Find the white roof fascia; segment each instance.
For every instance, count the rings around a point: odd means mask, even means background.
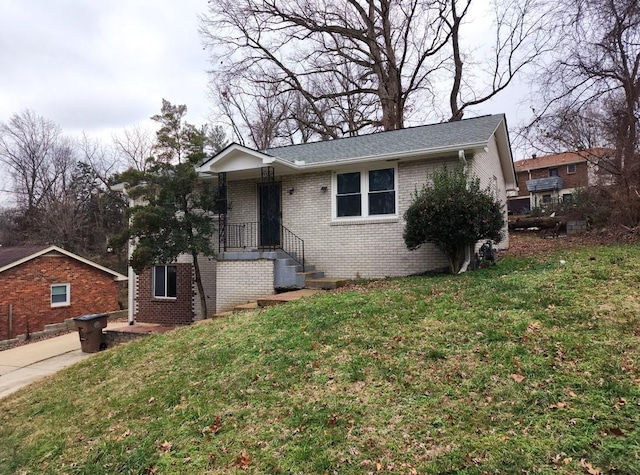
[[[217,173],[210,170],[216,164],[222,161],[230,154],[238,151],[246,153],[248,155],[252,156],[261,160],[264,165],[269,165],[278,164],[288,168],[295,168],[292,163],[286,161],[274,156],[268,155],[253,149],[237,144],[231,144],[231,145],[214,157],[196,168],[197,173]]]
[[[507,121],[503,118],[497,126],[492,135],[495,139],[498,151],[499,159],[502,167],[503,175],[505,179],[505,184],[507,189],[517,189],[517,173],[515,169],[506,122]]]
[[[84,263],[90,266],[114,276],[116,281],[125,281],[129,279],[126,276],[81,257],[54,245],[53,245],[12,263],[0,268],[0,273],[4,272],[4,271],[14,267],[52,251],[56,251],[69,257]]]
[[[198,167],[196,167],[196,171],[201,172],[208,172],[212,166],[226,158],[230,154],[237,151],[243,152],[260,159],[265,163],[272,163],[275,158],[271,156],[262,153],[256,150],[234,143],[232,143],[227,147],[216,155],[211,158]]]

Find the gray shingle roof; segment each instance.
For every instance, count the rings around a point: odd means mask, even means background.
[[[263,153],[291,162],[298,160],[308,164],[348,160],[380,155],[415,152],[423,150],[446,148],[482,143],[488,141],[500,123],[505,118],[503,114],[466,119],[459,121],[427,125],[346,138],[266,149]]]

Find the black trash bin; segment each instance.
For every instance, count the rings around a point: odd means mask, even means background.
[[[108,314],[90,314],[74,318],[75,325],[78,330],[82,352],[89,353],[95,353],[103,349],[103,338],[102,329],[107,326]]]

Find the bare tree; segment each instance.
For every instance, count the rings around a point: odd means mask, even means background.
[[[598,145],[614,151],[605,163],[597,157],[586,158],[606,168],[620,189],[616,194],[617,199],[625,202],[624,210],[632,210],[623,220],[635,226],[640,220],[640,19],[640,4],[635,0],[566,0],[561,2],[554,23],[560,46],[546,63],[541,77],[546,79],[538,84],[545,103],[525,132],[539,144],[557,146],[572,150]]]
[[[139,125],[135,125],[131,127],[123,129],[121,133],[112,135],[112,140],[115,151],[119,156],[124,168],[132,168],[139,171],[143,171],[147,168],[149,157],[151,158],[154,141],[154,134],[150,129],[146,129]]]
[[[337,120],[324,110],[328,102],[363,95],[375,98],[376,105],[375,116],[368,118],[387,131],[404,126],[404,107],[415,91],[427,88],[435,57],[445,46],[448,39],[442,23],[438,21],[444,7],[438,2],[425,2],[418,0],[400,0],[330,2],[294,0],[284,2],[249,0],[236,1],[223,0],[211,6],[209,16],[203,16],[201,31],[213,52],[222,51],[215,63],[221,65],[213,72],[222,83],[243,84],[244,89],[266,82],[277,85],[279,95],[297,91],[311,109],[321,136],[334,137],[340,135],[342,130],[352,133],[352,127]],[[343,71],[355,69],[360,73],[345,75]]]
[[[61,129],[55,124],[29,110],[25,110],[18,114],[14,114],[7,123],[0,123],[0,160],[7,168],[13,179],[13,188],[18,197],[18,204],[25,208],[28,213],[33,213],[40,207],[50,194],[54,182],[56,178],[57,165],[62,160],[58,149],[61,141]]]
[[[449,86],[449,103],[451,115],[449,120],[458,120],[462,118],[466,110],[489,100],[507,88],[521,71],[556,47],[557,41],[551,33],[553,28],[549,23],[555,13],[554,7],[544,0],[495,1],[491,3],[493,19],[492,24],[493,44],[484,44],[482,48],[475,48],[465,40],[464,29],[468,27],[464,22],[473,22],[470,13],[473,0],[448,0],[443,19],[450,37],[452,67],[444,68],[453,72],[446,82]]]
[[[294,122],[283,127],[286,132],[302,126],[320,139],[354,135],[364,131],[404,128],[406,118],[413,114],[420,122],[432,116],[440,98],[448,94],[451,114],[438,118],[460,119],[466,109],[486,101],[507,87],[515,75],[536,56],[548,47],[549,35],[544,35],[544,18],[549,12],[542,0],[495,0],[496,15],[493,26],[496,36],[491,55],[474,64],[474,45],[465,43],[463,31],[473,20],[469,15],[472,0],[266,0],[222,0],[210,4],[208,15],[201,16],[201,32],[212,53],[212,80],[228,116],[230,109],[244,116],[245,125],[250,128],[253,109],[259,102],[256,98],[275,100],[284,105],[294,103],[305,107],[286,108],[286,114],[277,120]],[[242,131],[236,128],[235,132],[239,137]]]
[[[48,242],[51,237],[42,224],[49,208],[62,196],[66,193],[76,161],[75,144],[70,140],[62,136],[61,129],[55,124],[29,110],[26,110],[18,114],[14,114],[7,123],[0,124],[0,160],[8,170],[13,180],[13,190],[16,195],[17,215],[16,213],[17,228],[21,234],[23,242]]]

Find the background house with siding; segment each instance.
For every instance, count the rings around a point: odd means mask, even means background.
[[[30,247],[0,247],[0,337],[0,341],[29,333],[43,330],[45,325],[62,322],[66,319],[86,314],[107,312],[119,310],[118,294],[122,282],[126,281],[127,277],[67,251],[56,246],[34,246]]]
[[[430,173],[443,166],[453,167],[461,163],[478,176],[483,186],[491,188],[505,205],[509,194],[516,193],[516,183],[505,115],[493,115],[453,122],[416,127],[349,138],[281,147],[258,151],[233,143],[197,168],[203,178],[216,182],[222,195],[218,223],[219,235],[214,237],[219,253],[215,259],[206,259],[201,264],[209,308],[221,312],[281,288],[304,287],[312,273],[338,278],[368,278],[409,275],[447,267],[447,259],[433,245],[424,245],[417,251],[408,251],[402,237],[404,226],[403,215],[411,202],[413,193],[427,182]],[[192,276],[181,268],[191,265],[187,255],[177,262],[150,269],[136,278],[134,316],[135,320],[165,323],[188,323],[198,315],[199,304]],[[169,293],[155,288],[164,284],[168,274],[177,276]],[[191,314],[171,310],[190,306]],[[508,247],[507,227],[501,247]]]

